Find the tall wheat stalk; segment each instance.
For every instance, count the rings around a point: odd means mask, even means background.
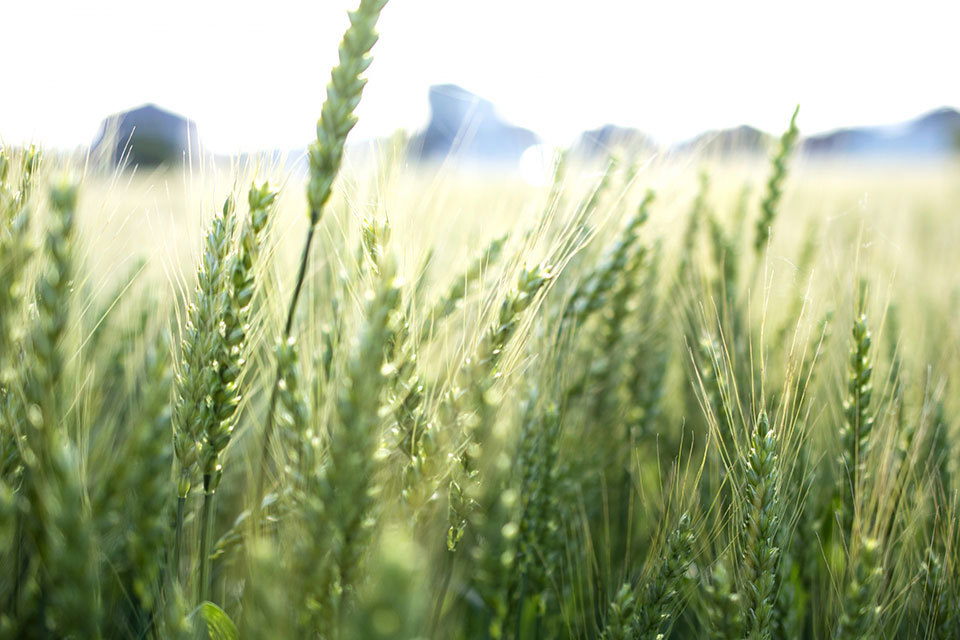
[[[297,306],[304,283],[315,231],[333,191],[333,183],[339,172],[346,138],[357,122],[354,112],[360,101],[366,81],[362,75],[372,62],[371,50],[378,39],[375,29],[376,23],[387,0],[361,0],[357,9],[349,13],[350,24],[339,46],[339,64],[331,71],[331,81],[327,88],[327,94],[317,126],[317,139],[309,146],[310,177],[307,192],[309,207],[309,226],[305,240],[294,287],[289,304],[281,342],[285,342],[291,335]],[[254,507],[258,514],[262,503],[278,394],[277,387],[280,381],[279,366],[274,379],[266,418],[260,467],[258,471]]]

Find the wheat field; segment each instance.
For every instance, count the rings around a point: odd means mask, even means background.
[[[960,638],[960,569],[956,379],[960,374],[960,215],[960,167],[809,162],[794,153],[803,112],[789,120],[768,161],[618,154],[599,167],[557,153],[551,180],[543,186],[410,164],[397,139],[358,159],[344,153],[385,0],[362,0],[345,34],[304,172],[263,160],[185,169],[115,173],[73,156],[8,145],[0,158],[0,638],[600,638]]]

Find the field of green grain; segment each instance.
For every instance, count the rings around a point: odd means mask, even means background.
[[[372,161],[343,162],[383,0],[362,0],[345,36],[309,157],[309,174],[260,162],[196,171],[108,172],[59,154],[8,146],[0,157],[0,638],[618,639],[623,638],[960,638],[960,449],[956,444],[960,366],[960,166],[814,164],[793,154],[801,112],[764,162],[668,157],[639,162],[625,155],[591,167],[559,154],[547,186],[412,166],[398,147],[385,144]]]

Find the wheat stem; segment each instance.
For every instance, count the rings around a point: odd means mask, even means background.
[[[304,283],[315,229],[332,194],[332,186],[340,168],[346,138],[357,121],[354,111],[359,103],[366,80],[361,76],[373,61],[370,52],[377,39],[375,25],[387,0],[361,0],[357,9],[349,13],[350,25],[344,35],[339,48],[339,64],[331,71],[331,81],[327,88],[327,94],[317,126],[317,137],[308,150],[310,165],[310,180],[307,192],[310,212],[310,222],[299,265],[297,278],[288,308],[283,335],[280,342],[285,342],[291,335],[296,309]],[[264,494],[266,476],[277,401],[277,386],[280,381],[279,365],[274,375],[263,438],[254,504],[258,516]]]

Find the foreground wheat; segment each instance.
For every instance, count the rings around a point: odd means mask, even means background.
[[[317,139],[309,146],[310,176],[307,192],[310,223],[304,244],[297,277],[286,317],[283,341],[290,338],[297,306],[304,282],[315,231],[333,191],[333,183],[339,171],[346,139],[358,120],[353,112],[359,103],[366,80],[361,76],[373,61],[370,52],[378,38],[375,29],[376,23],[387,0],[361,0],[359,7],[349,14],[350,26],[344,35],[339,50],[339,65],[333,69],[327,94],[317,126]],[[262,503],[270,443],[272,436],[280,373],[278,368],[267,414],[267,422],[263,438],[263,453],[257,481],[255,507],[258,511]]]

